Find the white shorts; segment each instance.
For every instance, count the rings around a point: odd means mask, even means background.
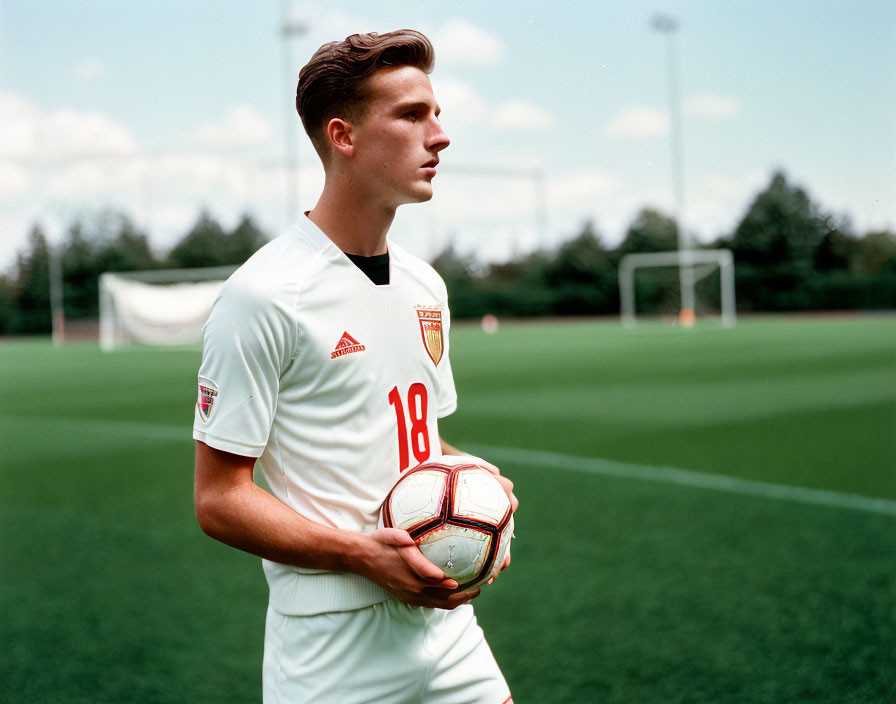
[[[268,608],[266,625],[263,672],[263,700],[265,704],[389,703],[398,704],[503,704],[510,701],[509,689],[478,625],[471,605],[464,605],[452,611],[426,608],[412,608],[394,598],[384,602],[353,611],[327,613],[309,616],[287,616]]]

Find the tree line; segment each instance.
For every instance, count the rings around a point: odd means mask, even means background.
[[[734,255],[737,304],[740,311],[792,311],[896,308],[896,233],[886,230],[856,233],[847,219],[836,217],[814,202],[804,190],[778,171],[750,203],[732,232],[703,247],[732,249]],[[585,223],[577,234],[551,250],[541,249],[503,262],[484,264],[449,245],[431,262],[446,281],[454,318],[469,318],[491,313],[501,316],[592,315],[619,313],[618,264],[625,254],[676,250],[679,233],[674,219],[653,208],[644,208],[634,217],[618,247],[608,247],[592,222]],[[268,239],[247,214],[230,232],[204,211],[189,231],[164,257],[153,254],[146,234],[122,213],[105,213],[89,222],[78,220],[68,228],[59,251],[66,319],[95,319],[98,314],[98,279],[101,272],[239,265]],[[50,329],[50,248],[41,227],[35,224],[10,273],[0,276],[0,334],[47,333]],[[671,269],[665,272],[645,272],[636,284],[638,311],[661,313],[678,311],[677,271]],[[697,285],[698,300],[708,308],[718,307],[718,274],[706,277]]]
[[[246,214],[232,230],[226,231],[208,212],[202,212],[193,226],[165,256],[156,256],[149,245],[147,234],[139,229],[127,215],[116,212],[105,212],[88,221],[78,220],[70,225],[58,250],[64,308],[66,320],[89,320],[98,318],[100,273],[109,272],[208,267],[240,264],[267,241],[267,237]],[[37,334],[50,332],[51,326],[50,295],[51,249],[41,225],[34,225],[29,233],[25,248],[17,254],[11,273],[0,277],[0,334]]]
[[[700,247],[706,249],[729,249],[733,251],[737,308],[741,312],[782,311],[896,309],[896,233],[886,230],[857,233],[846,218],[837,218],[812,200],[807,193],[779,170],[749,204],[732,232]],[[502,263],[483,266],[449,246],[432,262],[447,283],[454,317],[473,317],[488,312],[501,316],[578,315],[618,315],[620,303],[617,272],[621,258],[628,254],[677,250],[678,230],[675,220],[653,208],[644,208],[634,217],[618,247],[608,247],[592,223],[585,223],[580,233],[551,251],[539,250]],[[680,307],[677,268],[645,271],[636,277],[636,302],[639,313],[676,314]],[[719,311],[720,287],[718,270],[697,283],[698,308]]]

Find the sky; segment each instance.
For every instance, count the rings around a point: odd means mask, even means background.
[[[229,228],[246,212],[273,236],[299,215],[289,208],[286,154],[298,144],[300,210],[312,208],[323,184],[323,171],[292,106],[298,70],[321,44],[357,32],[415,28],[429,35],[437,51],[432,83],[451,144],[441,157],[433,201],[400,207],[390,236],[422,257],[431,257],[448,245],[482,260],[499,260],[571,238],[590,220],[608,247],[617,244],[642,206],[676,212],[670,142],[669,43],[674,42],[682,119],[684,223],[704,243],[732,230],[755,195],[779,168],[836,218],[849,218],[857,231],[896,227],[896,3],[891,0],[693,0],[417,1],[157,0],[151,3],[108,0],[0,0],[0,271],[10,267],[35,221],[58,243],[74,219],[90,219],[107,207],[125,211],[147,234],[160,254],[186,233],[204,208]],[[679,29],[672,38],[651,28],[657,12],[677,19]],[[305,29],[282,38],[283,21]]]

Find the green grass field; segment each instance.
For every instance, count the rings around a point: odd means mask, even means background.
[[[504,325],[495,336],[461,325],[452,332],[452,359],[460,400],[459,411],[441,424],[445,439],[495,460],[515,482],[520,502],[511,568],[477,600],[477,612],[519,704],[570,702],[892,702],[896,693],[896,317],[832,320],[754,319],[728,331],[708,326],[687,330],[648,325],[629,332],[605,322]],[[0,609],[0,700],[12,702],[258,702],[266,588],[258,560],[203,536],[192,515],[192,423],[198,351],[130,350],[106,356],[87,343],[54,350],[46,341],[0,343]]]

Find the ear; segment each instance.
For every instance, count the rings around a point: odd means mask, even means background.
[[[332,147],[338,152],[347,157],[353,156],[354,150],[352,124],[338,118],[332,118],[326,126],[326,132],[328,140]]]

